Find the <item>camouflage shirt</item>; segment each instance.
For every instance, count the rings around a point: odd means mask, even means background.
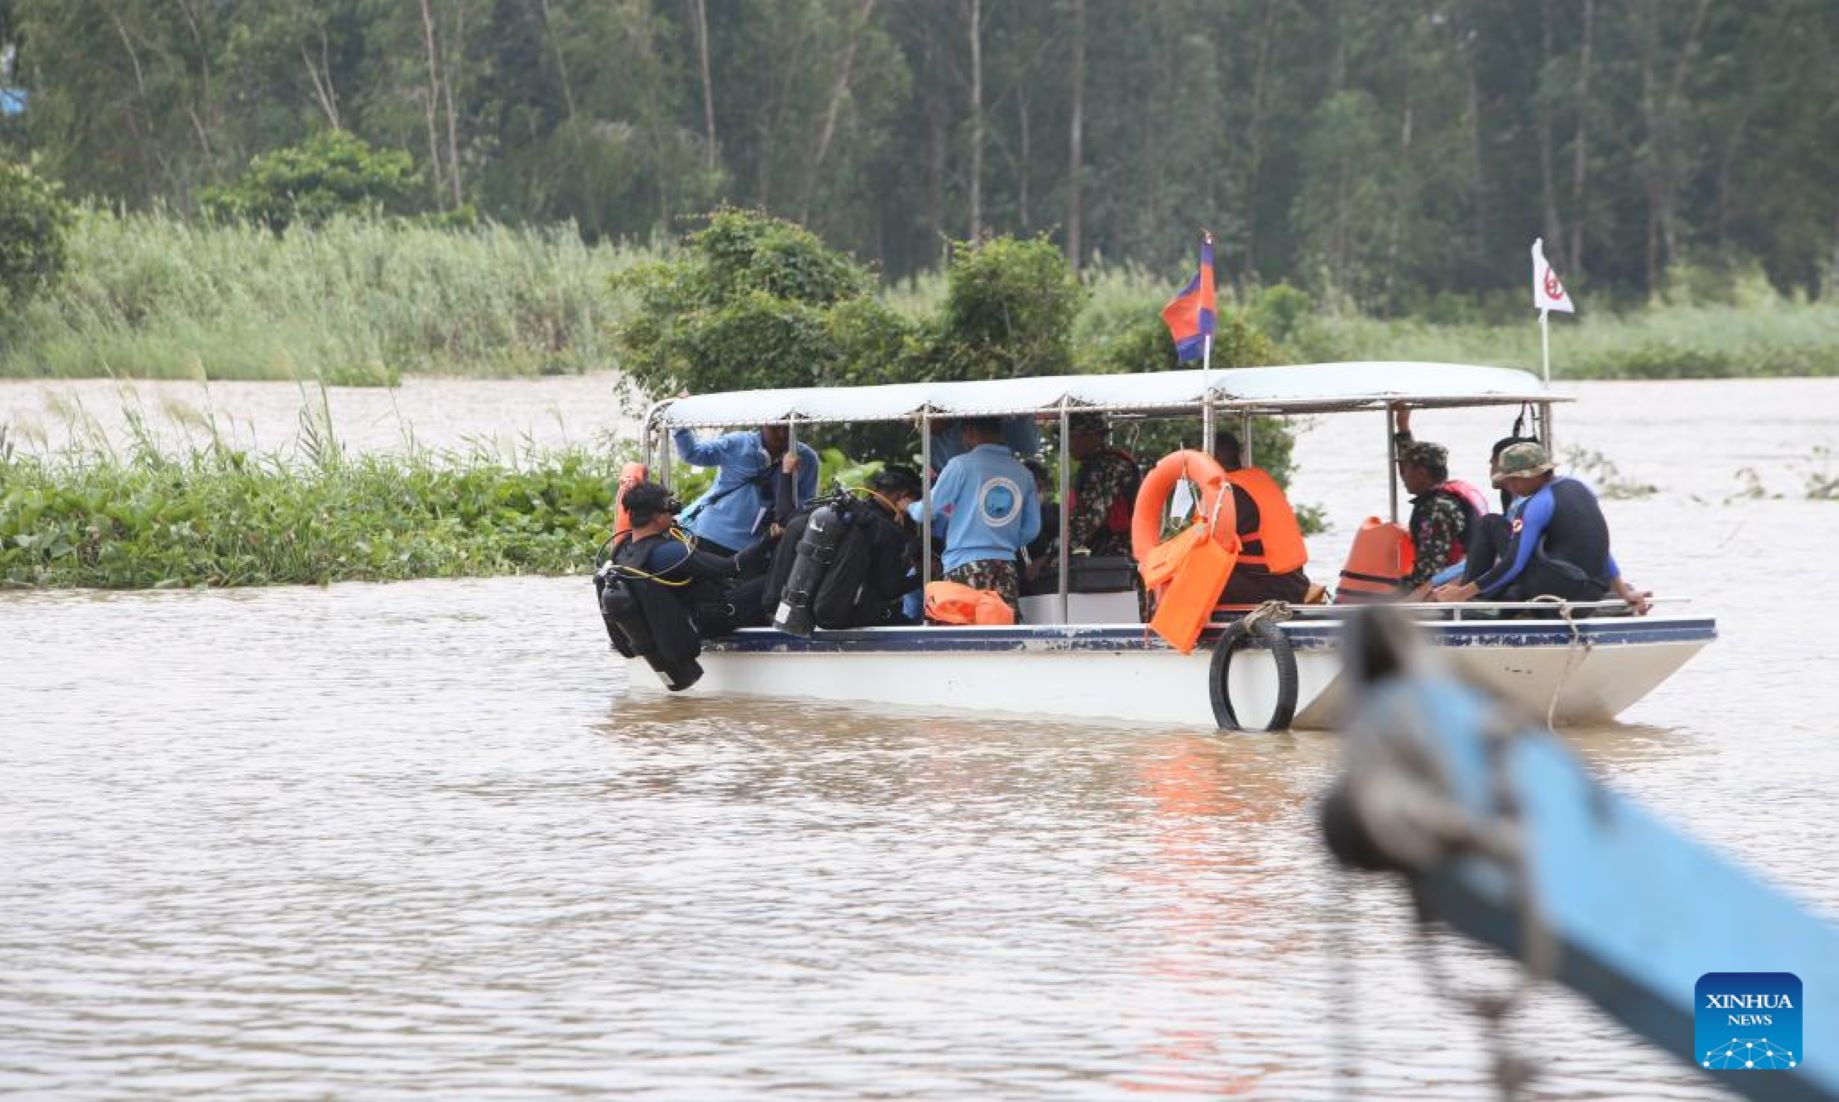
[[[1447,565],[1452,547],[1460,543],[1468,519],[1462,507],[1446,493],[1426,493],[1413,498],[1412,529],[1410,533],[1415,551],[1414,569],[1404,582],[1404,587],[1408,590],[1427,582]]]
[[[1081,463],[1073,488],[1073,509],[1069,518],[1070,545],[1073,551],[1085,550],[1094,555],[1128,555],[1131,547],[1128,529],[1120,533],[1111,530],[1108,521],[1115,504],[1122,499],[1126,514],[1134,504],[1141,477],[1134,462],[1122,452],[1107,448],[1092,454]]]

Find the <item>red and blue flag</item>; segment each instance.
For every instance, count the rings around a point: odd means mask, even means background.
[[[1162,316],[1176,345],[1179,360],[1184,362],[1202,358],[1215,331],[1216,305],[1212,234],[1204,234],[1199,271],[1181,292],[1164,307]]]

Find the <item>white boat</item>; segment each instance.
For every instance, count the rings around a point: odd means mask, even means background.
[[[1058,593],[1022,598],[1022,624],[1000,627],[930,625],[825,631],[801,638],[769,628],[748,628],[706,644],[692,696],[764,696],[1004,712],[1212,727],[1333,727],[1340,700],[1338,648],[1350,610],[1339,606],[1297,606],[1275,625],[1285,644],[1255,639],[1244,650],[1219,647],[1227,622],[1210,626],[1193,653],[1178,653],[1142,623],[1133,591],[1069,592],[1064,516]],[[1495,367],[1407,362],[1363,362],[1226,370],[733,392],[662,401],[647,416],[646,452],[652,469],[667,485],[671,476],[668,434],[675,429],[821,425],[904,422],[914,425],[923,459],[929,460],[932,422],[970,416],[1027,416],[1065,428],[1075,413],[1100,412],[1124,418],[1199,418],[1209,447],[1216,418],[1337,414],[1384,418],[1392,518],[1399,512],[1390,421],[1392,409],[1520,405],[1533,411],[1541,439],[1552,445],[1552,404],[1565,401],[1528,372]],[[1621,601],[1399,605],[1420,617],[1425,635],[1475,678],[1532,714],[1563,726],[1609,720],[1645,696],[1717,636],[1713,618],[1661,613],[1634,617]],[[627,660],[633,686],[659,685],[643,660]],[[1061,501],[1070,483],[1069,459],[1060,448]]]

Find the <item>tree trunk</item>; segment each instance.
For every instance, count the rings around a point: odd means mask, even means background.
[[[423,27],[429,82],[426,101],[426,123],[429,146],[431,175],[436,204],[444,203],[445,191],[438,121],[440,100],[440,85],[434,23],[429,0],[420,0],[420,10]]]
[[[448,175],[455,209],[462,207],[465,202],[457,135],[458,129],[454,97],[455,72],[457,67],[447,52],[457,40],[462,56],[465,48],[464,6],[460,6],[456,13],[454,33],[443,45],[442,85],[445,108],[448,149]]]
[[[836,80],[833,86],[824,122],[813,158],[802,205],[801,222],[808,222],[810,208],[819,182],[821,167],[834,138],[843,101],[849,90],[854,59],[860,39],[867,27],[877,0],[863,0],[860,14],[850,30]]]
[[[1083,106],[1085,87],[1086,0],[1073,0],[1071,97],[1068,176],[1068,203],[1066,229],[1066,248],[1068,261],[1076,275],[1080,271],[1082,256],[1082,201],[1081,182],[1083,163]]]
[[[1835,207],[1831,261],[1825,293],[1822,297],[1829,302],[1839,302],[1839,207]]]
[[[1021,230],[1025,233],[1030,229],[1032,221],[1031,217],[1029,188],[1030,182],[1031,136],[1028,98],[1025,85],[1017,89],[1017,96],[1020,151],[1020,161],[1017,172],[1018,212]]]
[[[329,125],[335,130],[343,129],[337,93],[333,80],[332,70],[329,59],[329,45],[326,32],[322,26],[320,30],[320,61],[316,64],[309,53],[305,44],[300,47],[302,59],[314,88],[315,98],[326,115]]]
[[[557,66],[559,81],[563,93],[566,116],[571,122],[576,118],[577,109],[566,61],[554,28],[550,0],[540,0],[540,12],[546,36]]]
[[[1583,0],[1582,33],[1576,88],[1576,128],[1574,142],[1571,187],[1572,220],[1570,246],[1564,253],[1568,266],[1564,274],[1574,280],[1581,279],[1584,273],[1583,243],[1586,218],[1585,204],[1587,179],[1587,143],[1589,108],[1588,100],[1594,18],[1594,0]]]
[[[706,0],[692,0],[692,20],[696,41],[702,91],[705,132],[705,168],[712,173],[718,168],[718,147],[713,98]]]
[[[981,0],[970,0],[969,36],[971,75],[971,92],[969,196],[969,237],[973,242],[982,234],[982,184],[984,149],[984,136],[981,29]]]
[[[1258,193],[1264,155],[1269,60],[1274,38],[1276,21],[1281,5],[1288,0],[1267,0],[1265,15],[1257,42],[1251,88],[1252,98],[1247,137],[1248,151],[1245,189],[1241,201],[1245,208],[1244,233],[1245,279],[1253,283],[1258,280],[1257,259]]]
[[[1554,156],[1550,90],[1545,87],[1544,75],[1551,65],[1553,44],[1552,0],[1541,0],[1542,43],[1541,76],[1535,98],[1541,174],[1542,222],[1543,236],[1549,247],[1557,256],[1556,262],[1561,270],[1570,271],[1563,252],[1563,234],[1557,211],[1554,175]]]

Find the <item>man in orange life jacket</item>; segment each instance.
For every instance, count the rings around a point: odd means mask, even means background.
[[[1302,604],[1312,586],[1303,569],[1307,559],[1300,526],[1286,497],[1266,471],[1242,465],[1242,447],[1237,437],[1229,431],[1216,431],[1214,457],[1226,471],[1232,487],[1237,533],[1244,545],[1221,596],[1221,603],[1231,605],[1255,605],[1271,599]]]
[[[1071,458],[1079,464],[1069,507],[1069,540],[1072,553],[1110,556],[1129,555],[1132,514],[1142,477],[1133,456],[1109,443],[1110,427],[1106,418],[1098,414],[1083,414],[1070,418],[1068,448]]]
[[[1439,444],[1414,439],[1410,430],[1410,409],[1399,409],[1395,415],[1395,438],[1399,478],[1412,497],[1412,509],[1407,525],[1414,552],[1414,568],[1400,585],[1408,600],[1419,601],[1428,598],[1433,578],[1448,566],[1463,562],[1474,540],[1477,521],[1488,512],[1488,501],[1481,491],[1467,483],[1449,478],[1447,449]]]

